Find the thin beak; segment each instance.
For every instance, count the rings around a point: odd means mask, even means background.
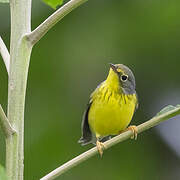
[[[112,68],[113,71],[117,73],[117,70],[115,65],[111,63],[109,63],[111,68]]]

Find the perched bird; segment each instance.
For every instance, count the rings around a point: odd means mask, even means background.
[[[78,142],[84,145],[91,143],[96,144],[98,151],[102,157],[104,146],[103,142],[107,139],[113,135],[117,135],[126,130],[132,130],[135,138],[137,137],[137,130],[136,126],[130,126],[127,128],[132,118],[134,113],[138,106],[137,95],[135,89],[135,78],[131,70],[126,66],[122,64],[114,64],[116,65],[110,63],[110,68],[109,73],[106,80],[99,85],[91,95],[89,102],[83,116],[82,125],[82,136]]]

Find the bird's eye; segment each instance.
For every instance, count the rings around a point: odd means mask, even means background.
[[[128,76],[126,75],[123,75],[122,74],[121,79],[124,83],[128,78]]]

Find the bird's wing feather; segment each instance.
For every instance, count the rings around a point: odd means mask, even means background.
[[[82,125],[82,136],[79,140],[78,143],[82,143],[80,144],[85,145],[91,143],[92,143],[93,139],[93,135],[90,129],[88,121],[88,115],[91,105],[93,102],[93,98],[96,93],[98,93],[99,87],[103,84],[101,83],[92,93],[90,96],[90,99],[86,109],[83,115],[82,123],[81,127]]]
[[[85,145],[91,143],[92,137],[92,133],[89,126],[88,121],[88,113],[91,106],[91,104],[90,102],[87,106],[87,107],[83,115],[82,124],[82,136],[79,140],[78,142],[82,144],[80,145]]]

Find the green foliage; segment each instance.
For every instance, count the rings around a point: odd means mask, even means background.
[[[56,9],[57,6],[62,5],[63,1],[64,0],[43,0],[45,3],[54,9]],[[0,0],[0,1],[1,1],[2,0]]]
[[[9,0],[0,0],[0,3],[9,3]]]
[[[1,165],[0,166],[0,180],[7,180],[7,178],[4,167]]]
[[[172,110],[174,110],[178,108],[179,109],[180,108],[180,104],[179,104],[175,106],[171,105],[169,105],[165,107],[159,112],[158,111],[157,116],[161,115],[168,112]]]

